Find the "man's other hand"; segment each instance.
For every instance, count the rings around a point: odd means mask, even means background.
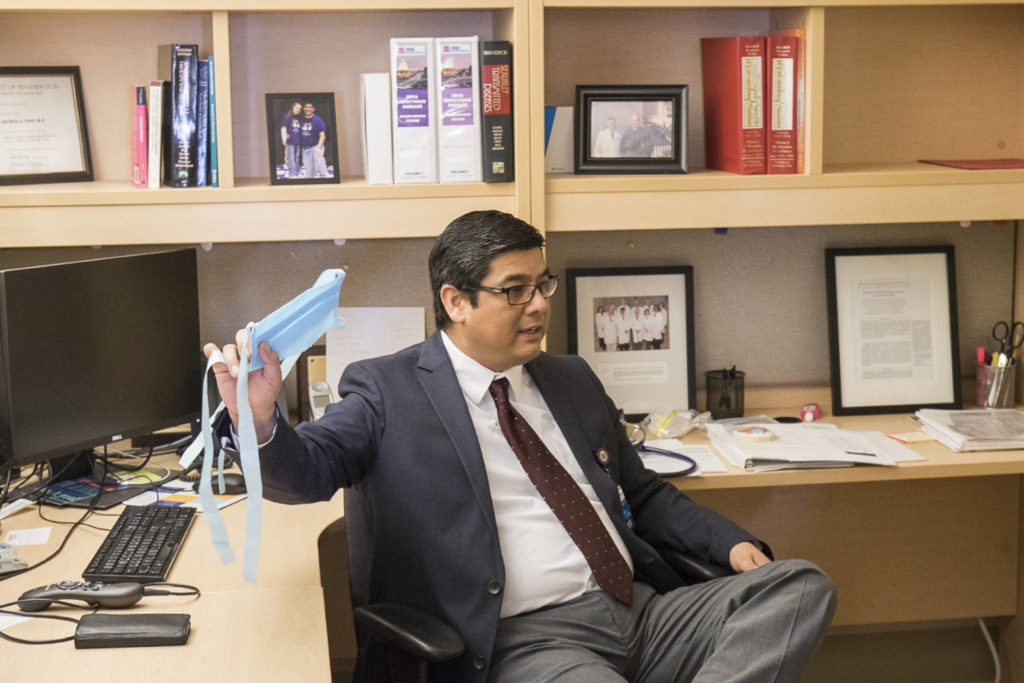
[[[751,570],[768,563],[771,561],[768,557],[751,542],[741,542],[733,547],[730,551],[729,558],[730,564],[734,571],[738,572],[743,572]]]

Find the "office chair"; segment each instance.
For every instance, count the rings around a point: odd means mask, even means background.
[[[427,681],[430,664],[448,661],[462,655],[464,644],[460,634],[444,622],[415,608],[396,603],[368,604],[369,552],[363,550],[369,546],[369,524],[362,505],[362,495],[356,488],[344,491],[345,517],[335,521],[322,531],[318,542],[320,557],[321,582],[324,588],[329,637],[332,653],[344,649],[341,654],[355,656],[354,639],[375,638],[408,661],[415,681]],[[705,561],[695,556],[672,549],[658,548],[659,553],[682,578],[691,583],[702,582],[734,574],[732,569]],[[348,648],[342,648],[340,641],[344,641]]]

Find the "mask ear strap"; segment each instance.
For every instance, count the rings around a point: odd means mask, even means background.
[[[251,322],[245,327],[245,347],[239,350],[240,360],[237,388],[237,401],[239,418],[238,433],[240,458],[247,491],[247,516],[243,575],[247,582],[253,583],[257,582],[257,575],[262,523],[261,519],[262,483],[258,453],[258,446],[252,412],[248,396],[249,352],[256,353],[256,349],[251,349],[252,334],[256,324]]]
[[[202,439],[193,443],[190,450],[199,442],[205,447],[199,485],[200,506],[206,517],[212,540],[222,563],[227,564],[236,560],[229,541],[228,535],[213,492],[211,465],[213,458],[213,439],[211,421],[224,409],[224,402],[220,403],[211,416],[209,409],[208,392],[208,381],[213,364],[225,362],[222,354],[218,351],[209,358],[203,384],[202,427]],[[250,525],[251,517],[247,521],[246,552],[246,580],[254,583],[257,572],[261,519],[258,511],[255,526]],[[255,489],[261,490],[258,454],[246,467],[244,455],[242,467],[248,493]],[[240,454],[243,447],[243,413],[247,412],[252,423],[251,408],[247,402],[247,388],[245,392],[246,403],[239,403],[239,436]],[[300,356],[293,356],[281,361],[282,378],[289,376]],[[186,467],[191,464],[195,456],[186,452],[182,457],[182,465]],[[249,508],[260,506],[261,492],[259,498],[251,497],[248,503]],[[220,449],[218,469],[223,470],[224,449]],[[223,479],[221,474],[219,491],[223,492]],[[255,432],[253,424],[252,440],[255,444]],[[246,341],[247,347],[251,340],[249,332]],[[242,368],[240,363],[239,378],[243,377]],[[251,539],[255,534],[255,546]]]
[[[214,363],[225,363],[223,355],[218,350],[209,359],[203,381],[201,439],[197,439],[182,456],[181,463],[186,467],[190,466],[196,454],[195,444],[202,443],[204,455],[202,462],[199,486],[199,501],[210,531],[211,538],[222,564],[233,562],[235,557],[229,543],[227,531],[213,495],[211,480],[211,469],[214,456],[213,439],[209,406],[208,380]],[[222,401],[213,416],[217,414],[225,407]]]

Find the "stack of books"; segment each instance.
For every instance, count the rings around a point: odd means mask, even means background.
[[[390,72],[361,74],[360,85],[361,126],[367,183],[375,184],[405,183],[508,182],[514,180],[514,147],[512,123],[512,47],[508,41],[480,41],[477,36],[442,38],[395,38],[390,41]]]
[[[702,38],[701,43],[706,161],[706,167],[740,174],[791,174],[804,172],[804,138],[803,29],[791,29],[767,37],[757,36]]]
[[[132,131],[132,183],[137,187],[154,189],[163,185],[173,187],[215,187],[219,186],[216,119],[216,93],[214,75],[214,56],[200,60],[198,45],[176,43],[160,46],[158,50],[158,79],[134,88],[135,115]]]
[[[1024,413],[1014,409],[946,410],[933,409],[920,409],[914,414],[921,426],[921,430],[932,435],[941,443],[955,451],[1007,450],[1024,448]]]

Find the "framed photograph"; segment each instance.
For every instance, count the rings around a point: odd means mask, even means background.
[[[696,406],[693,294],[693,270],[691,266],[666,266],[659,267],[567,269],[569,351],[582,357],[589,363],[618,407],[631,416],[675,409],[685,410]]]
[[[627,86],[608,85],[604,86],[576,86],[575,111],[574,167],[576,173],[687,173],[686,132],[688,119],[688,85]]]
[[[273,185],[294,184],[320,184],[339,183],[336,118],[333,93],[277,93],[265,95],[266,99],[270,178]]]
[[[86,181],[94,180],[79,67],[0,67],[0,185]]]
[[[954,251],[953,245],[911,247],[826,249],[826,278],[831,376],[832,413],[842,415],[912,412],[920,408],[960,409],[961,393]]]

